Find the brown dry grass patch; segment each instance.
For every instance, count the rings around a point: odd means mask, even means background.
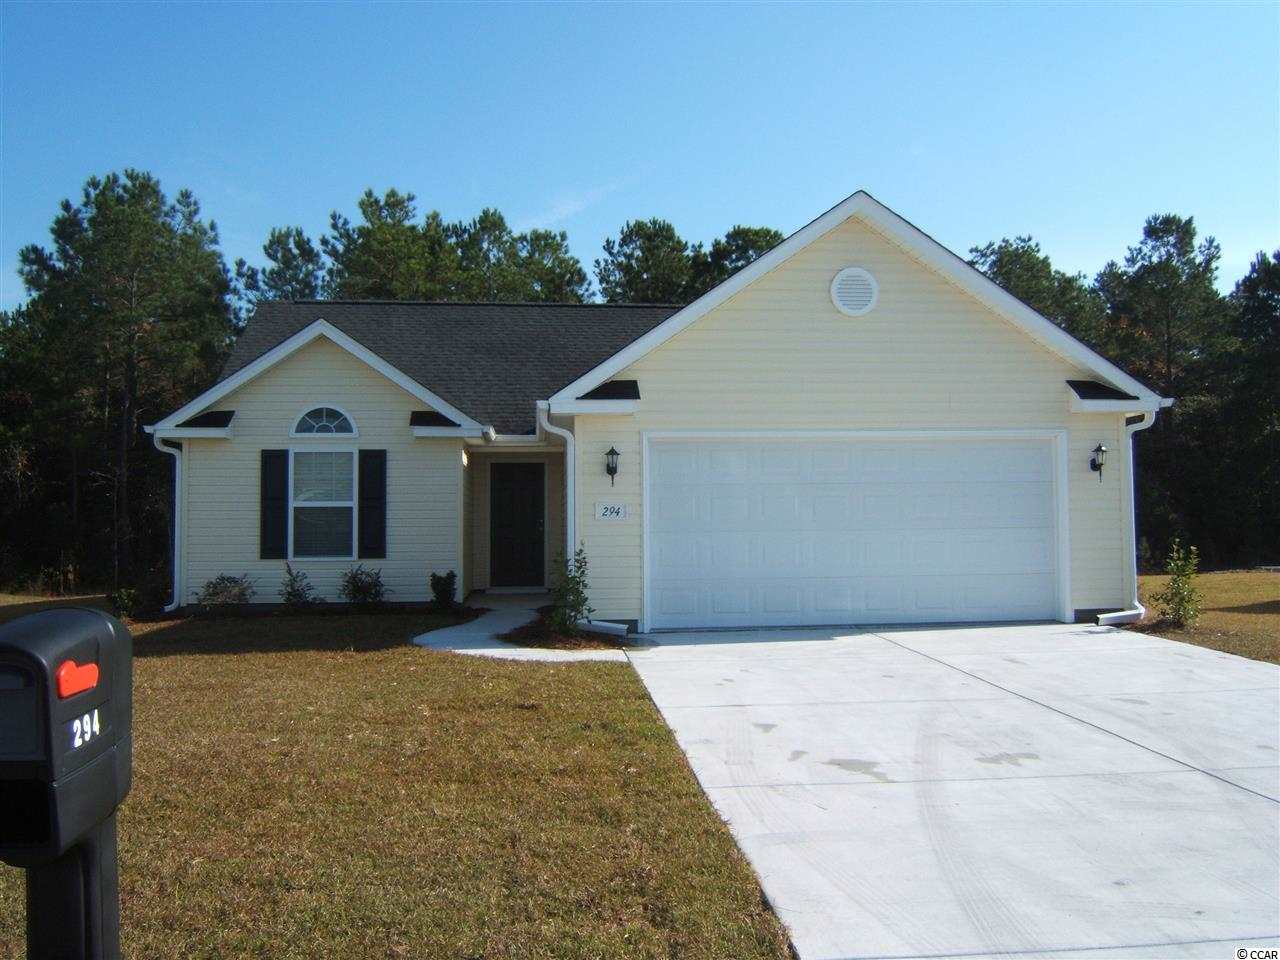
[[[1145,575],[1140,578],[1140,597],[1151,613],[1139,629],[1170,639],[1194,644],[1257,660],[1280,663],[1280,573],[1258,570],[1205,573],[1198,576],[1196,585],[1205,598],[1201,618],[1192,629],[1180,629],[1159,621],[1153,597],[1170,579],[1163,575]]]
[[[134,789],[120,813],[123,939],[126,956],[153,958],[242,957],[693,958],[781,958],[788,955],[783,930],[763,901],[755,878],[695,782],[680,752],[631,669],[618,663],[526,664],[451,655],[405,646],[406,638],[445,623],[421,614],[188,621],[136,625]],[[22,953],[22,884],[20,871],[0,866],[0,957]]]

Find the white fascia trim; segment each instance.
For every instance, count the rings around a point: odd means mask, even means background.
[[[961,258],[863,191],[858,191],[796,232],[761,257],[664,321],[657,327],[553,395],[551,401],[576,398],[600,385],[654,350],[718,306],[816,240],[849,219],[858,216],[920,260],[1055,353],[1147,403],[1162,401],[1155,393],[1011,295]]]
[[[450,427],[416,426],[411,428],[412,436],[416,438],[435,438],[442,437],[465,438],[477,438],[485,435],[483,428],[475,427]]]
[[[1153,401],[1131,400],[1083,400],[1069,390],[1069,412],[1074,413],[1124,413],[1128,414],[1153,413],[1168,405],[1161,398],[1157,398]]]
[[[551,415],[582,415],[586,414],[607,415],[634,415],[639,410],[639,400],[556,400],[549,401]]]
[[[144,431],[152,435],[156,440],[165,439],[204,439],[227,438],[231,436],[230,427],[218,428],[172,427],[164,427],[158,425],[143,427]]]
[[[415,397],[464,427],[481,428],[481,425],[351,337],[323,319],[318,319],[268,351],[229,377],[210,388],[184,406],[156,424],[156,428],[171,428],[259,375],[319,337],[324,336]]]

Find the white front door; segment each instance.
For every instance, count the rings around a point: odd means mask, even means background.
[[[651,439],[648,448],[647,605],[650,629],[670,628],[1059,619],[1061,612],[1055,450],[1053,439],[946,437],[861,437],[789,439]]]

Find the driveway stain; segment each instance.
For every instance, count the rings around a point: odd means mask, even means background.
[[[808,754],[808,751],[804,750],[797,750],[792,751],[788,759],[791,762],[795,762]]]
[[[1148,701],[1142,699],[1136,698],[1116,697],[1117,702],[1127,703],[1137,705],[1150,705]]]
[[[752,725],[764,733],[769,733],[778,726],[774,723],[766,723],[756,722]]]
[[[1005,752],[984,756],[979,756],[975,758],[978,762],[994,765],[1007,765],[1020,767],[1023,760],[1037,760],[1041,758],[1035,753],[1009,753]]]
[[[879,762],[870,761],[853,758],[833,758],[822,763],[853,773],[863,774],[883,783],[890,783],[894,782],[889,776],[878,770]]]

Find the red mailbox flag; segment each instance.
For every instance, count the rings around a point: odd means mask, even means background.
[[[79,693],[94,689],[98,683],[99,675],[99,669],[97,663],[89,663],[82,665],[78,665],[72,660],[66,660],[58,667],[55,673],[59,697],[65,699]]]

